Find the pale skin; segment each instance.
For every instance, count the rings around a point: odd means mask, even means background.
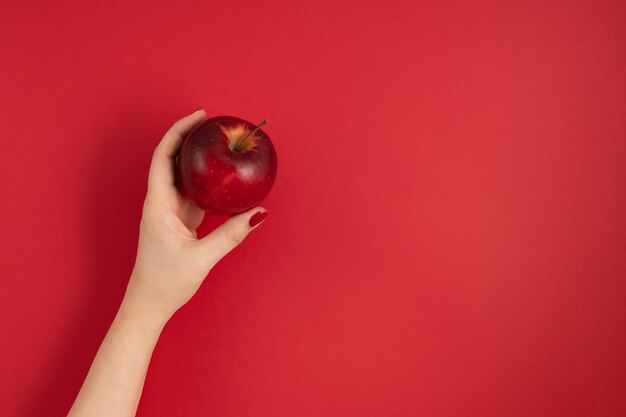
[[[147,194],[143,208],[136,261],[120,308],[97,353],[80,391],[68,415],[72,417],[134,416],[138,406],[147,370],[153,350],[163,328],[172,315],[193,296],[213,266],[223,257],[243,241],[247,234],[258,226],[250,227],[249,220],[256,212],[266,212],[261,206],[232,217],[204,238],[198,240],[196,230],[204,218],[204,212],[191,201],[180,194],[174,184],[174,171],[175,157],[186,134],[196,125],[206,119],[205,111],[201,109],[175,123],[165,135],[154,152],[150,169]]]

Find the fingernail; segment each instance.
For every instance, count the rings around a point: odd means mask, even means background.
[[[267,211],[260,211],[256,213],[249,219],[249,225],[250,227],[254,227],[260,223],[267,217],[268,213]]]
[[[199,108],[193,111],[192,114],[198,111],[203,110],[203,107],[202,107],[200,108]]]

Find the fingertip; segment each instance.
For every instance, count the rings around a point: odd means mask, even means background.
[[[190,115],[201,114],[203,117],[204,119],[206,116],[206,112],[204,108],[202,107],[199,108],[193,111]]]
[[[250,217],[248,223],[248,225],[252,228],[256,227],[257,226],[265,220],[269,214],[269,212],[265,209],[261,207],[260,207],[253,210],[254,213]]]
[[[243,241],[249,233],[257,227],[268,216],[268,211],[262,207],[255,207],[255,208],[231,217],[218,227],[198,242],[197,245],[205,256],[209,264],[213,265]]]

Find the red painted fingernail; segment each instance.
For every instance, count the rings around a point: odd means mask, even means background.
[[[253,227],[259,224],[260,223],[267,217],[268,213],[267,211],[259,211],[252,216],[249,221],[249,227]]]

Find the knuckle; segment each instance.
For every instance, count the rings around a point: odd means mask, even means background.
[[[244,236],[235,229],[227,229],[224,234],[224,237],[228,245],[233,247],[239,245],[237,244],[241,243],[244,238]]]

